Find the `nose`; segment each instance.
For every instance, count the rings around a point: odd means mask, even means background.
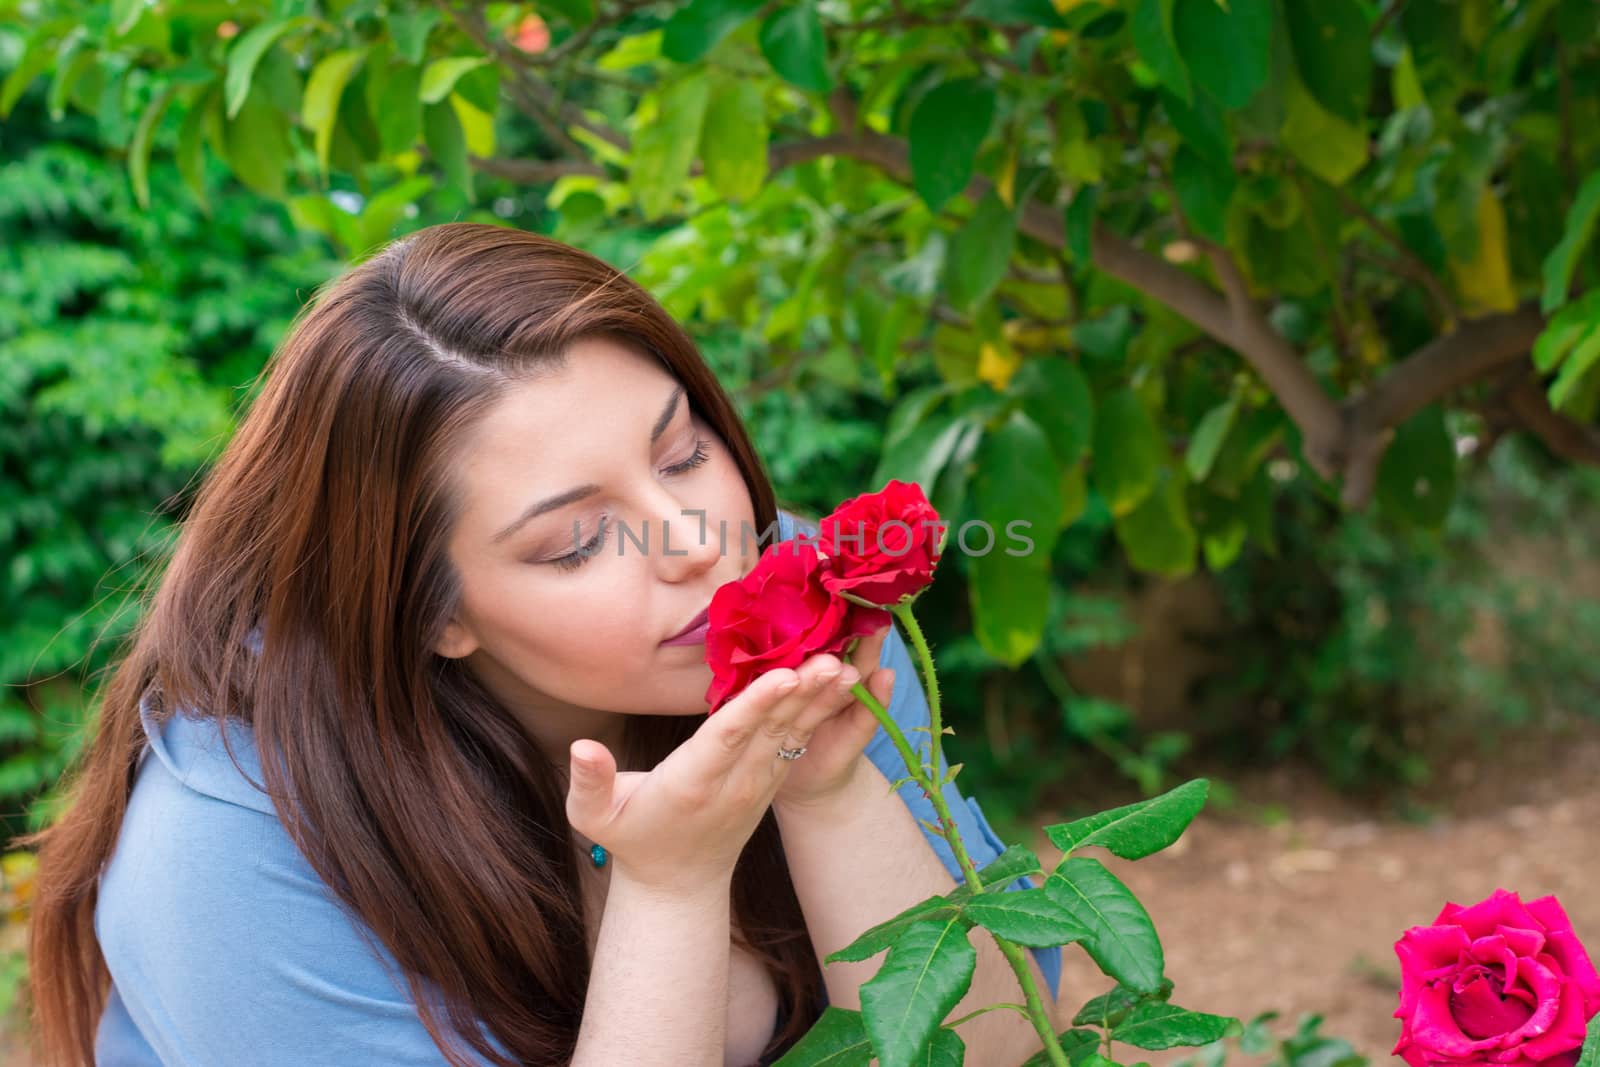
[[[688,507],[664,489],[660,489],[649,512],[651,535],[650,553],[658,573],[665,581],[681,581],[695,577],[715,567],[722,550],[715,519],[702,510]]]

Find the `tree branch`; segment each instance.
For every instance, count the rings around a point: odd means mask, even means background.
[[[1573,421],[1551,408],[1543,385],[1533,375],[1523,375],[1512,385],[1505,397],[1507,405],[1521,426],[1542,440],[1552,453],[1573,462],[1600,466],[1600,429]]]

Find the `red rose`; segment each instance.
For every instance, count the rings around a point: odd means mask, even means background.
[[[888,612],[863,608],[831,594],[823,583],[828,566],[810,542],[788,540],[768,547],[748,576],[718,587],[708,606],[706,661],[713,671],[713,680],[705,695],[712,714],[764,672],[777,668],[796,668],[814,654],[843,654],[852,639],[873,633],[889,623]]]
[[[917,594],[931,582],[940,554],[943,523],[918,484],[892,480],[880,492],[863,494],[846,501],[819,522],[818,545],[828,557],[829,573],[824,581],[831,593],[849,595],[879,606],[893,606]]]
[[[1465,908],[1448,902],[1431,926],[1410,927],[1394,946],[1401,963],[1402,985],[1395,1017],[1402,1019],[1402,1032],[1393,1052],[1413,1067],[1454,1067],[1471,1064],[1494,1064],[1509,1067],[1572,1067],[1586,1036],[1586,1022],[1600,1011],[1600,978],[1556,897],[1546,896],[1523,904],[1517,893],[1497,888],[1489,898]]]

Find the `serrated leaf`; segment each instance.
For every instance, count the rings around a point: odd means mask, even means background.
[[[828,1004],[817,1021],[794,1046],[775,1062],[774,1067],[868,1067],[872,1057],[872,1049],[860,1012]]]
[[[1175,1047],[1204,1045],[1242,1032],[1243,1024],[1236,1018],[1186,1010],[1171,1004],[1150,1000],[1137,1004],[1113,1031],[1113,1040],[1147,1050],[1161,1050]]]
[[[1124,859],[1139,859],[1165,849],[1177,840],[1204,806],[1209,788],[1209,780],[1201,778],[1192,780],[1156,797],[1126,805],[1069,822],[1045,827],[1046,833],[1054,845],[1066,854],[1083,847],[1099,846]]]
[[[824,962],[849,961],[854,962],[868,959],[890,947],[911,926],[918,922],[947,920],[955,917],[960,909],[948,897],[933,896],[915,904],[895,916],[868,929],[846,946],[826,956]]]
[[[1155,992],[1163,980],[1164,954],[1149,914],[1129,889],[1097,860],[1083,857],[1069,857],[1055,868],[1044,885],[1068,912],[1090,931],[1090,936],[1079,942],[1103,972],[1129,988],[1142,992]]]
[[[1163,1001],[1169,998],[1174,986],[1172,980],[1164,978],[1159,988],[1154,993],[1142,993],[1130,990],[1120,985],[1086,1002],[1072,1018],[1073,1026],[1094,1026],[1102,1028],[1115,1027],[1138,1004],[1152,998]]]
[[[1071,915],[1064,912],[1055,899],[1042,888],[980,894],[966,901],[961,910],[964,917],[992,932],[1026,947],[1047,947],[1063,945],[1087,938],[1091,932]]]
[[[942,922],[917,922],[908,928],[890,949],[882,969],[860,986],[862,1015],[881,1067],[908,1067],[915,1062],[915,1056],[970,987],[976,964],[976,952],[969,939],[967,927],[953,916]]]

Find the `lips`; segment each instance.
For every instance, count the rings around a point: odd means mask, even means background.
[[[671,641],[690,633],[706,623],[708,619],[708,606],[699,612],[679,631],[670,636],[666,640]]]

